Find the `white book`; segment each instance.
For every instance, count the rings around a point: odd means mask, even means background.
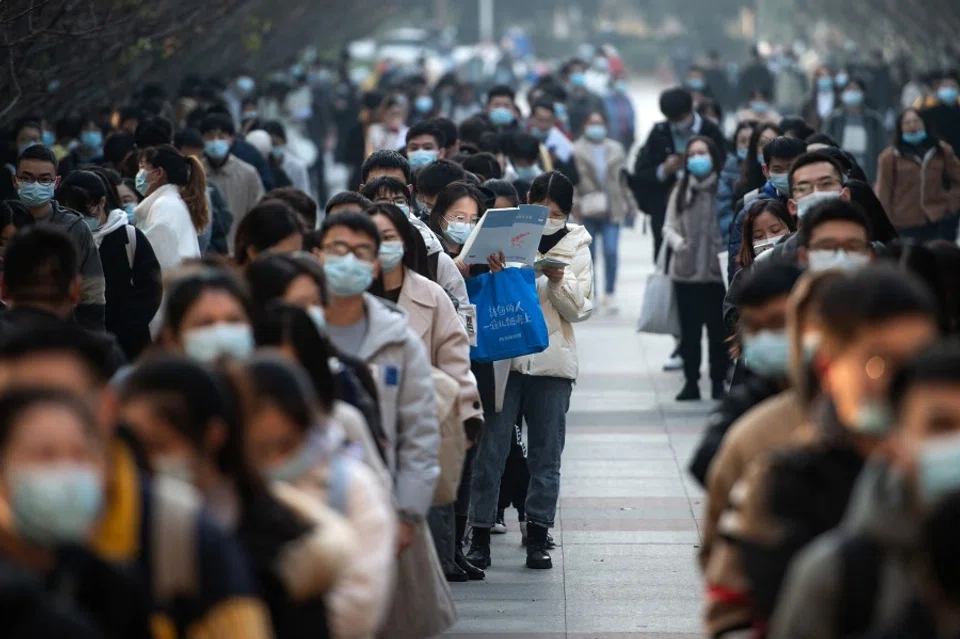
[[[529,267],[533,266],[539,244],[549,212],[547,207],[536,205],[521,205],[517,208],[497,209],[490,209],[483,216],[461,249],[459,259],[466,264],[486,264],[489,255],[503,252],[507,263],[514,263]]]

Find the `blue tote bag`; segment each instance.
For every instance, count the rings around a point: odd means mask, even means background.
[[[471,303],[476,306],[477,346],[471,348],[471,360],[481,363],[493,362],[542,352],[549,344],[549,337],[544,317],[539,303],[533,269],[507,268],[500,272],[483,274],[467,281],[467,288]]]

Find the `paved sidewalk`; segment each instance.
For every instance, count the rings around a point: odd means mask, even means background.
[[[508,535],[493,538],[493,563],[485,581],[454,585],[460,622],[447,636],[474,639],[478,637],[537,638],[698,638],[701,585],[694,558],[700,541],[698,521],[702,507],[702,493],[684,470],[712,403],[706,402],[679,405],[672,400],[681,385],[681,373],[664,373],[660,368],[672,349],[672,339],[634,333],[646,275],[651,271],[651,237],[626,228],[621,236],[620,311],[616,314],[600,312],[576,328],[581,375],[572,397],[562,469],[562,483],[558,527],[552,532],[561,546],[553,552],[553,571],[526,570],[514,510],[507,511]]]

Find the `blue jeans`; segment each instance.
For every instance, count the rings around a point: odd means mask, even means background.
[[[596,249],[597,243],[602,240],[602,246],[604,261],[604,272],[605,294],[612,295],[615,291],[615,287],[618,264],[618,254],[620,225],[602,218],[583,218],[583,224],[594,240],[590,244],[591,256],[594,262],[595,272],[597,272],[596,265],[597,256]]]
[[[559,495],[561,457],[564,446],[566,425],[565,421],[574,380],[554,377],[533,376],[511,371],[508,378],[502,411],[486,423],[474,460],[469,517],[470,525],[477,528],[491,528],[496,520],[501,479],[510,450],[517,416],[521,415],[526,422],[528,434],[528,464],[530,479],[525,506],[526,520],[530,523],[548,528],[553,527]]]

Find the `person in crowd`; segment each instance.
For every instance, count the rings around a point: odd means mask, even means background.
[[[313,197],[313,192],[307,164],[293,153],[287,146],[288,140],[285,126],[278,120],[270,120],[263,123],[263,128],[271,137],[272,144],[271,155],[272,168],[279,168],[285,173],[291,182],[291,186]]]
[[[138,593],[148,605],[150,627],[177,636],[200,632],[258,639],[271,637],[268,612],[258,597],[247,560],[236,542],[215,524],[198,499],[177,482],[151,479],[138,464],[132,435],[122,428],[118,433],[116,399],[106,386],[117,368],[103,339],[68,323],[43,323],[23,327],[0,342],[0,379],[4,388],[35,386],[68,393],[86,404],[96,417],[106,450],[104,472],[106,486],[90,540],[85,545],[98,557],[119,566],[139,583]],[[116,600],[105,600],[98,591],[99,600],[108,601],[115,610]],[[144,544],[138,540],[150,538],[154,543]],[[154,566],[166,567],[159,575]]]
[[[116,337],[128,360],[133,361],[151,342],[149,325],[160,306],[162,294],[161,267],[150,243],[142,232],[129,224],[125,212],[120,208],[117,190],[93,171],[76,170],[70,173],[63,180],[57,194],[57,201],[64,206],[82,213],[93,234],[94,241],[98,248],[103,266],[106,288],[105,328]]]
[[[256,408],[250,420],[248,440],[252,463],[259,473],[297,489],[317,503],[334,510],[348,520],[356,549],[347,559],[338,578],[326,594],[327,620],[333,637],[372,637],[381,625],[390,599],[393,582],[385,577],[395,571],[395,555],[390,544],[382,542],[395,536],[396,518],[390,501],[389,488],[369,469],[337,450],[337,433],[330,428],[330,420],[318,410],[316,397],[303,373],[275,358],[259,356],[245,367],[252,381]]]
[[[726,143],[722,131],[715,125],[694,112],[692,97],[686,89],[675,88],[666,91],[660,95],[660,109],[666,120],[655,125],[637,156],[631,187],[639,208],[650,216],[655,254],[659,253],[663,239],[662,231],[669,197],[684,168],[684,152],[690,139],[695,136],[707,136],[718,149],[725,148]],[[716,169],[723,168],[721,163]]]
[[[739,180],[735,184],[733,195],[734,209],[735,214],[739,214],[740,210],[736,207],[747,193],[763,188],[767,181],[762,169],[764,148],[775,138],[782,136],[782,131],[776,124],[756,124],[747,146],[747,157],[741,165],[741,172]]]
[[[872,187],[867,183],[857,179],[850,178],[845,184],[850,193],[850,201],[861,207],[867,216],[873,230],[873,241],[882,245],[886,245],[899,239],[899,233],[893,225],[887,213]]]
[[[798,263],[813,271],[818,271],[834,268],[849,270],[857,270],[872,261],[874,254],[872,242],[872,227],[862,209],[854,203],[835,198],[815,206],[802,221],[796,234]]]
[[[436,161],[445,157],[446,139],[434,120],[427,119],[414,124],[407,132],[405,145],[406,155],[411,170],[416,171]]]
[[[167,271],[177,268],[183,261],[200,257],[199,241],[198,237],[209,224],[210,214],[204,167],[198,159],[192,156],[184,156],[172,146],[164,145],[143,150],[140,155],[140,170],[136,178],[137,189],[145,198],[136,206],[134,214],[137,226],[152,246],[162,269]]]
[[[482,112],[484,108],[477,95],[477,91],[475,86],[468,82],[459,82],[456,86],[456,95],[455,100],[449,113],[447,114],[457,126],[467,119]],[[488,100],[492,90],[488,94]]]
[[[272,138],[269,133],[262,129],[259,121],[255,122],[251,121],[249,129],[245,134],[244,141],[254,147],[268,165],[269,166],[275,187],[288,187],[292,185],[291,180],[284,171],[278,159],[273,156],[273,143]]]
[[[104,133],[100,125],[92,119],[86,119],[81,126],[76,145],[58,162],[58,173],[63,176],[75,169],[88,164],[98,164],[103,158]]]
[[[500,179],[503,175],[501,166],[497,158],[494,154],[486,152],[478,152],[464,159],[461,165],[464,170],[477,176],[482,182],[491,179]]]
[[[229,153],[239,159],[255,168],[260,177],[262,188],[269,191],[276,186],[269,164],[260,152],[251,144],[245,141],[243,134],[250,131],[249,126],[235,136],[234,132],[228,133],[226,129],[221,129],[221,132],[229,137]],[[205,118],[212,116],[221,116],[230,117],[228,111],[221,104],[216,104],[207,109]],[[254,107],[253,115],[240,122],[248,125],[257,121],[256,103],[251,101],[250,105]],[[207,140],[206,130],[202,132]],[[221,136],[217,139],[227,139]],[[235,121],[231,118],[231,122]]]
[[[863,81],[852,77],[840,93],[842,105],[824,120],[822,130],[840,143],[842,148],[853,155],[857,163],[862,167],[867,178],[867,182],[872,184],[876,180],[877,170],[877,159],[884,147],[884,143],[887,138],[887,130],[882,116],[865,105],[866,91]]]
[[[528,124],[530,134],[537,138],[541,145],[540,156],[541,167],[546,171],[547,157],[551,167],[562,172],[570,181],[576,185],[579,179],[573,159],[573,146],[566,134],[558,128],[558,116],[555,104],[544,99],[542,99],[531,106],[531,113]]]
[[[736,116],[738,121],[754,121],[760,124],[772,124],[779,125],[782,116],[774,109],[771,103],[771,97],[773,94],[758,88],[751,92],[745,107],[738,111]]]
[[[366,141],[367,155],[373,152],[384,149],[397,150],[403,147],[407,132],[406,122],[409,103],[405,95],[396,93],[385,97],[379,107],[380,119],[369,126]]]
[[[267,193],[261,203],[270,200],[279,200],[294,210],[305,233],[315,230],[318,225],[318,210],[317,203],[306,192],[294,187],[276,188]]]
[[[593,312],[592,290],[593,286],[592,260],[589,253],[590,236],[583,227],[567,222],[573,207],[574,187],[561,173],[554,171],[537,177],[530,189],[529,203],[549,207],[550,213],[537,256],[548,256],[567,263],[568,267],[541,269],[537,274],[537,292],[549,331],[550,344],[544,352],[514,360],[507,382],[502,411],[488,421],[475,456],[471,489],[470,523],[473,528],[473,538],[467,558],[474,566],[485,568],[490,566],[490,529],[496,522],[501,477],[514,434],[514,423],[521,413],[528,428],[530,480],[525,507],[527,534],[527,567],[533,569],[552,569],[552,559],[547,551],[549,528],[553,527],[560,487],[559,482],[566,418],[572,386],[578,375],[578,362],[573,324],[587,320]],[[490,270],[499,270],[503,266],[490,259]]]
[[[5,634],[13,638],[70,636],[79,638],[149,636],[149,611],[140,582],[117,565],[94,556],[84,545],[93,532],[106,494],[107,445],[88,405],[64,391],[24,386],[0,393],[0,486],[1,502],[7,515],[0,529],[0,564],[3,568],[4,587],[0,596],[5,612]]]
[[[445,187],[454,182],[463,181],[466,176],[464,169],[460,165],[448,160],[441,160],[430,165],[420,172],[417,176],[416,192],[419,208],[430,218],[441,193]]]
[[[486,104],[484,108],[485,113],[491,123],[500,130],[514,130],[518,125],[519,112],[516,105],[516,95],[514,89],[507,85],[500,84],[494,86],[488,91]]]
[[[620,143],[608,137],[608,129],[604,112],[596,111],[589,115],[586,121],[583,136],[574,144],[574,157],[581,179],[575,190],[576,195],[574,209],[586,230],[593,238],[590,249],[596,269],[597,241],[602,240],[604,271],[603,297],[602,305],[611,310],[616,309],[615,292],[619,252],[619,240],[620,226],[632,211],[631,200],[620,177],[625,167],[626,155]]]
[[[211,373],[189,359],[167,356],[140,365],[125,379],[120,395],[120,413],[126,425],[143,445],[155,474],[192,484],[218,524],[235,536],[250,561],[260,596],[269,609],[274,635],[277,639],[330,635],[323,597],[338,580],[355,554],[354,532],[339,512],[305,494],[281,484],[268,484],[262,475],[252,468],[246,451],[257,451],[254,426],[266,412],[273,425],[280,415],[310,408],[291,404],[300,389],[297,385],[281,401],[267,402],[255,377],[249,381],[242,373]],[[286,381],[298,383],[301,378],[290,375]],[[244,396],[252,385],[254,397]]]
[[[517,190],[511,183],[503,179],[491,179],[483,183],[482,187],[495,195],[494,205],[490,208],[498,209],[505,208],[516,208],[521,202]]]
[[[738,77],[739,101],[742,105],[748,103],[758,90],[762,95],[770,96],[774,94],[775,84],[774,77],[766,61],[756,45],[751,47],[749,63],[742,68]]]
[[[388,451],[388,465],[394,478],[398,512],[401,519],[397,545],[401,551],[413,543],[416,526],[421,524],[431,501],[438,468],[436,455],[439,441],[428,356],[420,340],[405,321],[397,321],[404,316],[376,298],[365,294],[380,268],[379,254],[380,238],[376,225],[367,215],[348,212],[328,217],[321,229],[321,251],[329,300],[325,308],[327,331],[333,344],[341,351],[357,356],[378,369],[376,381],[380,396],[382,421],[391,445]]]
[[[738,123],[733,136],[733,152],[728,153],[720,175],[718,186],[718,221],[725,244],[729,244],[734,218],[734,189],[743,171],[743,165],[749,154],[749,144],[755,127],[755,123],[749,121]]]
[[[739,268],[744,269],[750,268],[761,254],[773,248],[777,243],[796,231],[796,221],[784,204],[778,200],[768,199],[754,201],[746,211],[743,219],[742,230],[743,236],[749,240],[741,243],[740,251],[735,258]]]
[[[937,75],[932,86],[934,95],[928,104],[922,105],[922,110],[927,117],[933,131],[954,149],[960,149],[960,78],[955,71],[947,71]]]
[[[737,351],[748,367],[749,373],[743,382],[732,387],[730,392],[710,415],[706,429],[688,467],[689,472],[703,487],[714,486],[710,481],[712,464],[723,446],[732,427],[747,413],[770,398],[778,395],[789,388],[790,359],[790,332],[787,326],[791,294],[803,273],[796,265],[774,264],[747,274],[738,300]],[[709,550],[701,546],[701,565],[705,566]],[[711,516],[710,524],[715,525],[719,517],[712,517],[716,510],[708,506],[707,511]],[[723,489],[716,493],[726,500],[729,487],[725,493]],[[738,461],[741,469],[749,457],[745,456]]]
[[[738,270],[734,259],[740,254],[743,235],[743,220],[748,209],[759,199],[767,199],[785,203],[789,196],[790,190],[788,174],[795,160],[805,154],[806,144],[802,140],[779,135],[763,147],[761,170],[767,182],[761,187],[742,196],[743,207],[738,213],[731,227],[728,249],[732,275]]]
[[[460,143],[458,127],[451,119],[444,117],[436,117],[431,120],[438,129],[444,139],[444,157],[455,157],[460,151]]]
[[[808,123],[800,117],[794,116],[782,118],[779,125],[785,136],[794,138],[805,141],[812,135],[816,133],[816,130],[810,127]]]
[[[326,203],[324,220],[328,217],[344,212],[362,212],[372,203],[369,199],[358,193],[350,191],[347,191],[336,194]]]
[[[357,192],[363,191],[364,185],[368,182],[380,177],[392,177],[412,189],[412,176],[411,167],[407,158],[395,150],[382,150],[373,153],[365,159],[361,168],[361,181]]]
[[[390,204],[376,204],[367,211],[380,231],[381,243],[380,253],[381,273],[371,286],[372,293],[397,304],[406,312],[411,327],[421,338],[427,350],[431,365],[449,375],[459,386],[457,414],[462,421],[469,442],[476,443],[483,425],[483,413],[476,381],[470,369],[468,336],[459,315],[443,289],[430,280],[425,250],[420,235],[401,212]],[[484,573],[466,560],[454,535],[453,518],[453,504],[434,506],[428,518],[448,580],[483,579]],[[445,537],[454,543],[444,543]]]
[[[204,141],[204,154],[203,165],[207,177],[221,192],[233,217],[233,224],[227,236],[229,251],[233,254],[235,230],[243,218],[257,203],[262,197],[265,191],[256,168],[231,153],[235,137],[234,123],[226,114],[213,114],[204,118],[201,129]]]
[[[569,92],[566,102],[569,124],[569,131],[575,140],[583,135],[586,123],[591,114],[598,112],[604,113],[604,103],[601,97],[590,91],[587,86],[586,63],[581,60],[575,60],[569,69]]]
[[[198,238],[200,249],[203,254],[212,253],[220,255],[228,255],[227,235],[233,226],[233,216],[221,191],[213,182],[208,180],[206,184],[206,192],[208,204],[210,211],[210,222]],[[197,129],[186,129],[174,136],[174,146],[182,155],[203,158],[204,143],[203,138]]]
[[[901,237],[925,241],[940,239],[956,240],[956,221],[952,219],[960,212],[960,190],[951,186],[960,184],[960,161],[951,147],[937,137],[929,123],[929,114],[908,108],[898,117],[893,144],[882,152],[878,160],[876,191],[881,203]]]
[[[692,65],[687,71],[683,84],[691,93],[693,97],[695,105],[699,105],[712,100],[712,92],[706,79],[704,69],[696,65]]]
[[[266,253],[296,253],[303,249],[303,230],[299,218],[291,207],[281,200],[264,200],[252,209],[243,219],[238,226],[235,237],[236,263],[242,267],[247,265],[260,255]]]
[[[19,199],[36,222],[57,226],[67,234],[75,246],[81,279],[80,294],[76,308],[71,310],[79,324],[85,327],[101,331],[104,327],[105,305],[105,283],[101,261],[92,233],[80,214],[74,211],[60,207],[54,198],[54,194],[60,183],[61,178],[57,176],[56,158],[51,150],[41,145],[32,145],[19,154],[16,165],[15,184]]]
[[[807,138],[806,139],[808,152],[812,152],[822,150],[829,148],[839,149],[839,143],[827,134],[823,133],[815,133]]]
[[[713,399],[722,399],[725,393],[724,385],[729,365],[722,315],[724,291],[722,274],[717,256],[723,247],[717,221],[717,184],[723,156],[712,138],[697,135],[686,144],[684,160],[685,171],[670,196],[663,228],[664,240],[673,252],[668,273],[674,284],[680,320],[680,347],[684,365],[685,384],[677,397],[678,401],[700,400],[699,384],[702,328],[706,324],[709,341],[710,370]]]
[[[546,162],[538,139],[530,133],[517,132],[511,135],[507,140],[505,151],[508,161],[505,178],[509,180],[521,180],[530,184],[537,177],[552,166],[552,161]]]
[[[941,281],[945,286],[940,300],[946,316],[945,333],[949,335],[955,335],[960,334],[960,285],[956,278],[944,276]],[[927,244],[937,263],[937,272],[943,274],[953,273],[955,268],[960,267],[960,249],[955,242],[946,240],[937,240]]]
[[[636,120],[635,109],[630,94],[629,85],[622,75],[613,77],[609,91],[605,97],[606,115],[610,128],[610,137],[620,143],[624,149],[628,152],[632,149],[636,135]]]
[[[824,121],[828,118],[839,105],[834,77],[830,68],[826,66],[821,66],[816,69],[811,87],[812,92],[801,108],[800,115],[813,129],[818,130],[822,129]]]

